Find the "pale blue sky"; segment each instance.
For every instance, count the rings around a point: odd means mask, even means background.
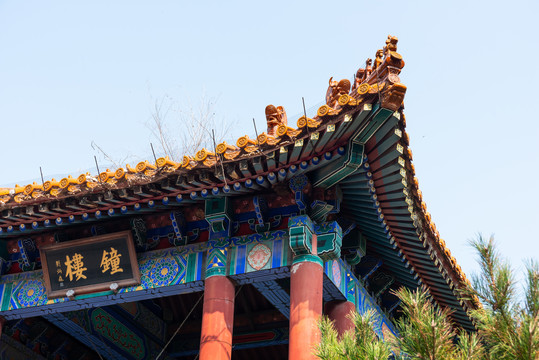
[[[301,113],[301,96],[309,107],[323,101],[329,77],[348,78],[383,45],[388,33],[399,37],[398,49],[407,63],[400,78],[408,88],[405,111],[419,184],[430,212],[443,238],[467,273],[477,268],[467,241],[478,233],[495,234],[502,252],[519,268],[523,257],[539,257],[539,239],[534,225],[539,221],[538,203],[539,123],[536,107],[539,91],[539,34],[537,1],[356,1],[288,3],[281,0],[262,5],[256,2],[106,1],[79,2],[67,1],[0,1],[0,164],[0,184],[24,183],[39,177],[40,165],[47,175],[73,173],[94,167],[92,139],[115,157],[152,158],[149,146],[151,136],[146,125],[150,118],[152,99],[169,95],[181,104],[198,101],[202,95],[217,99],[216,118],[237,123],[229,142],[244,134],[254,135],[251,118],[256,118],[259,130],[265,128],[264,109],[267,104],[283,105],[289,115]]]

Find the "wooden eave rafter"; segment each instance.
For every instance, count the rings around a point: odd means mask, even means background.
[[[404,274],[404,263],[393,262],[387,253],[399,251],[429,290],[431,295],[443,306],[450,306],[455,312],[454,319],[467,328],[473,328],[473,324],[466,311],[477,307],[478,303],[469,301],[464,302],[459,299],[458,289],[468,282],[462,271],[439,236],[422,200],[415,176],[411,152],[408,147],[409,138],[405,131],[405,115],[401,113],[399,122],[392,128],[384,128],[372,136],[366,147],[370,173],[358,173],[344,180],[343,191],[345,201],[342,207],[351,213],[361,228],[362,225],[370,248],[384,258],[387,266],[395,273],[401,275],[396,267],[401,266]],[[367,193],[362,186],[367,180],[371,187]],[[388,237],[398,244],[396,248],[391,247]],[[372,224],[377,217],[379,226]],[[380,174],[385,172],[389,179]],[[388,143],[388,139],[392,139],[392,143]],[[401,136],[395,137],[395,132]],[[357,201],[359,195],[362,201]],[[369,181],[376,177],[375,181]],[[356,188],[353,184],[359,184]],[[370,195],[371,201],[367,201]]]

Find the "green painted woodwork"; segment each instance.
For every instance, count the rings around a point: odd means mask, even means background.
[[[314,187],[329,188],[337,184],[338,182],[359,169],[363,162],[364,146],[354,142],[346,146],[346,155],[340,158],[313,172],[312,181]]]
[[[275,151],[272,151],[266,154],[266,166],[267,164],[268,171],[272,171],[276,169],[277,167],[277,163],[275,159]]]
[[[310,214],[309,214],[313,221],[318,222],[325,222],[328,214],[334,209],[333,205],[326,202],[327,201],[315,200],[311,205],[311,209]]]
[[[398,118],[399,114],[395,113],[391,110],[383,108],[376,111],[366,128],[361,130],[361,132],[354,137],[354,141],[356,141],[361,144],[365,144],[382,125],[393,115]]]
[[[293,148],[290,154],[289,162],[296,162],[299,158],[303,150],[304,139],[300,139],[298,140],[296,140]]]
[[[317,235],[317,249],[318,255],[322,260],[327,261],[336,259],[340,258],[342,241],[342,229],[336,221],[328,222],[314,227]]]
[[[198,259],[198,254],[196,253],[191,253],[187,255],[187,264],[191,266],[187,266],[185,276],[185,282],[192,282],[198,280],[199,273],[199,269],[191,264],[196,264]]]
[[[314,187],[328,188],[336,184],[352,174],[362,166],[365,155],[364,145],[373,135],[394,113],[387,109],[382,108],[375,111],[365,128],[362,129],[353,136],[346,148],[346,155],[313,172],[312,181]],[[360,113],[353,122],[360,121],[359,116],[363,113]]]
[[[314,231],[314,226],[310,218],[306,215],[300,215],[289,219],[289,236],[290,246],[295,256],[311,254],[313,253],[313,247],[312,242]]]
[[[231,208],[231,200],[227,197],[217,198],[209,199],[205,201],[205,217],[210,226],[210,230],[209,239],[228,237],[231,235],[230,230],[232,209]]]
[[[306,255],[301,255],[295,256],[293,260],[293,264],[296,264],[306,262],[310,262],[318,264],[323,267],[323,260],[319,257],[315,255],[309,254],[304,254]]]
[[[322,152],[330,141],[331,139],[335,139],[335,133],[336,135],[335,128],[336,128],[335,124],[329,124],[326,128],[326,130],[322,132],[316,144],[315,152],[318,153]]]
[[[327,259],[338,257],[337,252],[340,254],[340,243],[342,236],[342,232],[339,225],[335,222],[327,223],[321,226],[315,225],[307,215],[300,215],[289,219],[289,243],[293,253],[294,253],[293,264],[304,262],[312,262],[323,265],[323,260],[317,254],[313,254],[313,235],[318,232],[323,238],[323,244],[325,244],[325,248],[323,248],[323,253]],[[322,229],[316,232],[316,228]]]
[[[357,296],[359,292],[360,291],[356,291],[355,287],[357,287],[357,285],[349,271],[347,271],[346,274],[346,295],[347,301],[349,301],[355,304],[358,304],[358,301]]]
[[[351,231],[343,240],[343,248],[350,251],[345,255],[345,259],[347,263],[353,266],[358,264],[366,253],[366,239],[357,228]]]
[[[209,250],[208,251],[206,265],[206,279],[212,276],[226,276],[226,269],[228,249],[226,248],[214,248]]]

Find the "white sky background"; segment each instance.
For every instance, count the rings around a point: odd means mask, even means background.
[[[398,50],[407,62],[400,79],[408,88],[405,113],[420,187],[438,230],[467,274],[478,269],[467,241],[480,232],[487,236],[494,233],[502,253],[520,270],[523,258],[539,258],[539,239],[534,225],[539,221],[538,168],[539,119],[537,113],[539,74],[539,10],[538,1],[376,1],[304,2],[295,5],[281,0],[259,5],[255,2],[105,1],[82,2],[0,1],[0,185],[25,184],[39,177],[39,166],[43,168],[46,180],[56,174],[77,174],[89,168],[95,174],[93,140],[118,160],[130,155],[131,166],[141,159],[153,159],[149,143],[155,144],[158,158],[161,154],[148,129],[154,99],[171,98],[184,108],[190,103],[198,104],[202,96],[217,99],[215,111],[219,121],[236,123],[228,143],[245,134],[255,137],[251,119],[256,118],[259,133],[265,129],[264,107],[268,104],[283,105],[289,116],[301,113],[301,96],[305,97],[307,108],[324,100],[329,77],[350,78],[384,43],[388,34],[399,36]]]

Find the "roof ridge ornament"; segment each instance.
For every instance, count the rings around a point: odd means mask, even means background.
[[[283,106],[279,106],[275,107],[275,106],[271,104],[266,106],[265,110],[265,114],[267,122],[267,134],[272,136],[276,136],[278,127],[282,125],[287,126],[287,116]]]
[[[343,79],[337,82],[337,81],[332,80],[333,78],[332,76],[329,80],[329,84],[328,89],[326,93],[326,104],[331,108],[335,108],[341,95],[348,95],[350,91],[351,85],[350,81],[347,79]]]

